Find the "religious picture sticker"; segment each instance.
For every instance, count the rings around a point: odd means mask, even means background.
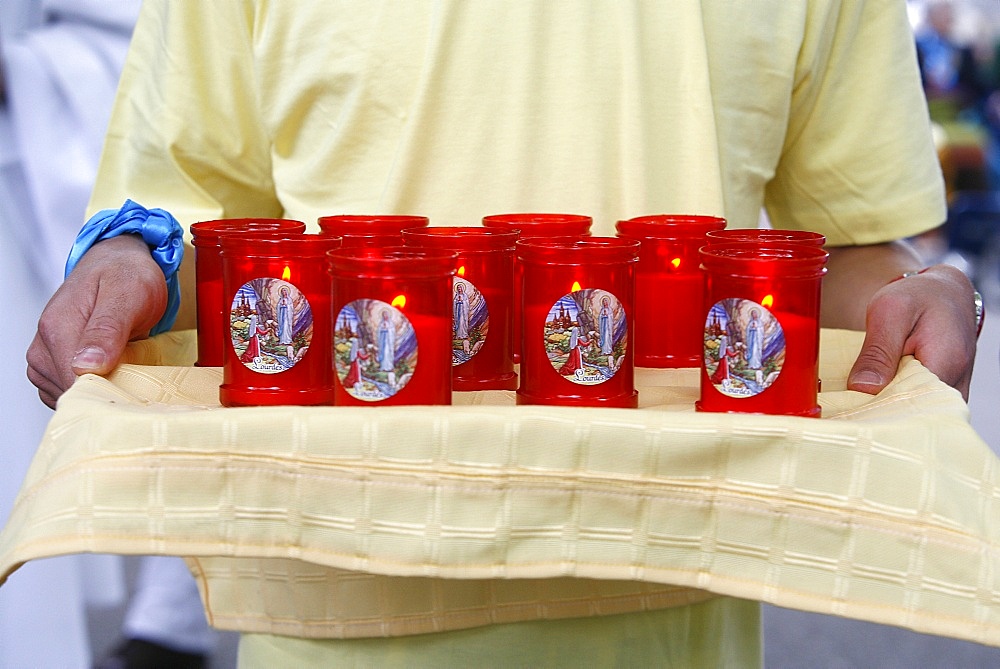
[[[739,298],[726,298],[714,304],[707,314],[704,333],[704,363],[706,372],[714,387],[726,396],[737,398],[752,397],[766,390],[778,378],[785,360],[785,342],[784,331],[775,316],[765,307],[751,300]]]
[[[416,368],[418,353],[416,333],[409,319],[399,310],[387,303],[371,299],[359,299],[345,305],[336,316],[334,338],[334,355],[337,374],[345,390],[354,398],[366,401],[377,402],[392,397],[407,384]]]
[[[554,303],[547,314],[544,330],[544,343],[548,358],[554,369],[566,379],[581,385],[597,385],[613,377],[620,368],[625,356],[627,336],[627,325],[624,308],[616,296],[607,291],[598,289],[582,289],[568,293]]]
[[[452,365],[456,366],[465,363],[480,351],[485,342],[489,325],[489,314],[485,298],[474,284],[457,275],[453,280],[453,320]]]
[[[296,286],[282,279],[264,277],[254,279],[242,285],[233,298],[230,310],[230,331],[233,348],[238,359],[249,369],[264,374],[276,374],[291,368],[305,357],[311,343],[313,332],[313,316],[309,302]]]

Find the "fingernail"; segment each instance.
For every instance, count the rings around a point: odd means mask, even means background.
[[[862,370],[850,378],[851,384],[860,385],[881,386],[884,382],[882,376],[875,372],[870,370]]]
[[[77,353],[72,362],[73,367],[76,369],[87,370],[104,368],[106,360],[106,354],[102,349],[95,347],[86,347]]]

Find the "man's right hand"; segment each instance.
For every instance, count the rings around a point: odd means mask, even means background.
[[[106,374],[115,369],[128,341],[144,338],[163,315],[167,301],[167,290],[163,272],[150,255],[149,248],[138,235],[125,234],[102,241],[90,248],[47,304],[40,317],[36,334],[27,352],[27,377],[38,388],[39,396],[47,406],[54,408],[57,400],[80,374]]]

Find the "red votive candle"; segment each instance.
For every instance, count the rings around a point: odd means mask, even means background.
[[[302,234],[294,237],[266,238],[222,236],[223,291],[228,298],[230,344],[223,351],[223,382],[220,388],[220,402],[225,406],[295,405],[332,405],[334,392],[331,321],[331,299],[326,253],[340,245],[338,237]]]
[[[773,414],[819,417],[821,410],[817,402],[819,349],[821,280],[826,271],[827,252],[819,247],[798,244],[734,242],[705,245],[699,252],[706,275],[706,317],[704,325],[704,345],[700,398],[695,406],[700,411]]]
[[[726,220],[720,217],[697,215],[650,215],[619,221],[616,226],[617,236],[640,241],[639,263],[636,270],[635,365],[657,368],[697,367],[701,364],[703,345],[701,334],[704,320],[704,279],[697,250],[705,243],[706,233],[725,228]]]
[[[706,242],[711,244],[731,242],[778,243],[793,243],[811,246],[822,247],[826,240],[825,236],[818,232],[799,230],[785,230],[766,228],[727,228],[710,231],[706,233]]]
[[[484,216],[481,223],[484,227],[518,231],[520,240],[541,237],[566,237],[587,236],[591,235],[592,217],[587,215],[550,213],[510,213]]]
[[[489,228],[517,231],[520,239],[560,237],[582,237],[591,235],[592,217],[586,215],[551,213],[510,213],[485,216],[482,220],[482,226]],[[519,364],[521,356],[520,346],[521,316],[521,291],[522,275],[518,261],[515,255],[513,282],[513,297],[514,311],[512,327],[514,332],[513,353],[514,362]]]
[[[514,246],[518,232],[478,227],[430,227],[404,230],[402,234],[406,246],[449,250],[457,253],[452,292],[452,390],[465,391],[498,389],[515,390],[517,386],[512,350],[512,294]]]
[[[578,406],[637,407],[638,395],[634,385],[633,306],[639,241],[610,237],[564,238],[518,240],[516,254],[523,272],[523,300],[522,357],[517,404],[552,404]]]
[[[195,366],[218,367],[223,366],[223,350],[227,344],[229,327],[228,304],[224,304],[220,236],[232,234],[262,236],[270,235],[285,236],[305,232],[305,222],[289,219],[261,218],[232,218],[197,222],[190,226],[195,254],[197,337],[198,359]]]
[[[339,236],[343,239],[342,248],[398,246],[403,244],[401,231],[408,228],[420,228],[429,226],[429,217],[414,215],[356,215],[343,214],[318,217],[320,234]]]
[[[328,257],[333,293],[334,358],[337,381],[335,385],[335,405],[446,405],[451,403],[452,377],[452,280],[455,270],[456,253],[445,250],[401,247],[353,247],[331,252]]]

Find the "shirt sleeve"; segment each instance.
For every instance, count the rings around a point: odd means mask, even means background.
[[[871,244],[914,235],[940,225],[946,218],[945,190],[919,77],[914,41],[903,4],[894,0],[849,0],[811,3],[792,94],[788,131],[776,174],[766,189],[765,206],[776,227],[824,230],[831,246]]]
[[[244,216],[281,216],[282,207],[275,193],[271,167],[271,143],[261,119],[253,47],[254,5],[250,2],[170,2],[166,0],[144,0],[116,97],[89,211],[118,207],[129,197],[145,206],[167,209],[186,226],[199,220]]]

